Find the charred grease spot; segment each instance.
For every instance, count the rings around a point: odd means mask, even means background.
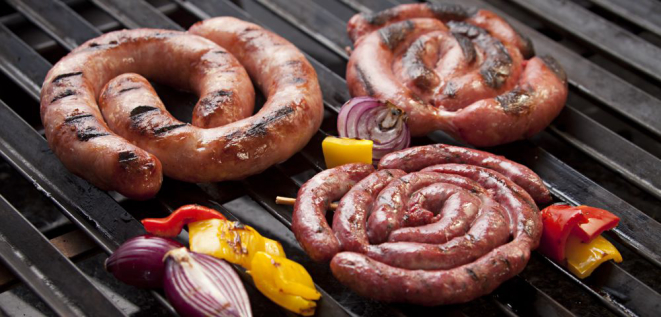
[[[130,115],[130,119],[134,120],[138,119],[138,117],[147,112],[153,111],[156,110],[160,110],[157,108],[152,106],[144,105],[140,105],[131,110]]]
[[[524,91],[517,87],[513,90],[498,96],[495,98],[498,103],[503,109],[506,113],[518,115],[528,111],[531,105],[532,101],[531,95],[528,92]]]
[[[362,69],[357,65],[354,65],[358,79],[365,89],[369,96],[374,96],[375,92],[373,87],[370,81],[365,75]]]
[[[181,124],[175,124],[158,128],[157,128],[153,130],[153,134],[156,136],[159,136],[168,132],[182,127],[187,126],[187,124],[183,123]]]
[[[461,49],[463,53],[467,63],[469,64],[475,61],[477,53],[473,43],[468,37],[456,32],[450,33],[454,36]]]
[[[54,97],[51,101],[51,103],[52,103],[63,98],[77,94],[74,90],[70,89],[66,89],[66,90],[60,93]]]
[[[142,88],[139,86],[135,86],[137,87],[132,87],[124,88],[118,91],[118,94],[121,94],[132,90],[136,90]]]
[[[549,55],[545,55],[540,57],[547,67],[549,67],[558,78],[565,84],[567,83],[567,76],[562,66],[558,63],[556,59]]]
[[[411,32],[414,30],[415,24],[410,20],[404,21],[392,24],[383,28],[378,31],[382,41],[391,51],[395,49],[407,36]]]
[[[258,122],[254,123],[246,132],[246,136],[266,136],[268,133],[268,127],[279,120],[285,117],[294,112],[294,108],[291,106],[287,106],[279,109],[272,114],[268,116],[263,118]]]
[[[118,162],[121,164],[127,164],[138,159],[138,157],[133,151],[127,150],[128,151],[123,151],[119,153],[118,158]]]
[[[75,72],[63,74],[56,76],[52,81],[52,83],[55,83],[62,79],[77,76],[79,76],[83,74],[82,70],[81,72]]]
[[[458,5],[447,4],[443,4],[437,3],[438,4],[427,3],[427,6],[437,19],[444,21],[459,21],[464,20],[475,14],[477,11],[477,9],[473,7],[465,7]]]

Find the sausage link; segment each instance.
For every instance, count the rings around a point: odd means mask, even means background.
[[[292,229],[297,239],[303,248],[314,261],[328,261],[341,249],[338,241],[326,220],[326,212],[332,202],[340,198],[359,181],[374,172],[374,167],[370,164],[355,163],[344,165],[321,172],[308,181],[299,189],[292,219]]]
[[[494,170],[504,175],[522,188],[532,196],[537,203],[544,204],[551,202],[552,199],[549,191],[539,176],[527,167],[490,153],[482,151],[460,147],[441,144],[436,144],[424,146],[414,147],[391,153],[385,156],[379,161],[379,169],[387,169],[398,168],[407,172],[418,171],[428,166],[440,164],[451,163],[466,164],[480,166]]]

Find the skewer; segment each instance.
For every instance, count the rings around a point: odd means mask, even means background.
[[[277,203],[275,204],[285,205],[289,205],[293,206],[295,204],[296,200],[295,198],[288,197],[276,196],[275,202]],[[331,210],[335,210],[336,209],[338,204],[336,203],[331,203],[330,208]]]

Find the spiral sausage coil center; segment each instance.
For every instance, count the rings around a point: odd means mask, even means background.
[[[377,171],[369,164],[348,164],[319,173],[299,190],[292,226],[298,240],[311,258],[321,261],[331,260],[331,269],[337,278],[361,295],[381,300],[433,305],[465,302],[490,292],[503,282],[523,270],[533,249],[538,246],[542,225],[536,202],[545,203],[550,201],[549,193],[537,175],[525,167],[489,153],[444,145],[432,145],[404,150],[384,156]],[[326,222],[325,213],[329,203],[340,199],[333,218],[332,227]]]

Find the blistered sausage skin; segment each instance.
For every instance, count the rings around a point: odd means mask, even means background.
[[[549,190],[543,183],[542,179],[535,173],[527,167],[497,155],[482,151],[461,147],[442,144],[435,144],[425,146],[413,147],[388,154],[381,159],[379,163],[379,169],[389,169],[396,168],[401,169],[407,172],[418,171],[428,166],[449,163],[467,164],[485,167],[496,171],[502,174],[520,186],[533,197],[536,203],[541,204],[548,204],[552,199]]]
[[[100,188],[116,190],[129,197],[138,199],[151,197],[159,190],[162,178],[160,162],[151,154],[131,144],[107,128],[96,102],[104,85],[111,79],[123,73],[140,73],[156,81],[198,93],[202,97],[195,108],[205,108],[205,103],[215,92],[212,87],[226,85],[224,89],[241,92],[241,96],[216,105],[226,110],[228,117],[240,117],[252,111],[254,97],[250,90],[243,89],[245,84],[250,84],[249,78],[240,68],[236,69],[236,77],[229,85],[219,82],[225,78],[217,77],[220,68],[228,69],[227,62],[224,50],[206,39],[180,32],[162,30],[140,29],[112,32],[91,40],[78,47],[53,66],[47,75],[41,93],[41,117],[50,147],[70,171],[88,180]]]
[[[544,128],[559,114],[567,97],[566,74],[551,56],[532,57],[532,46],[505,21],[493,13],[483,10],[471,10],[456,6],[420,4],[407,4],[377,13],[356,15],[349,21],[348,30],[355,46],[347,66],[347,82],[352,96],[369,96],[390,101],[408,113],[412,136],[420,136],[436,130],[443,130],[456,138],[477,146],[492,146],[530,137]]]

